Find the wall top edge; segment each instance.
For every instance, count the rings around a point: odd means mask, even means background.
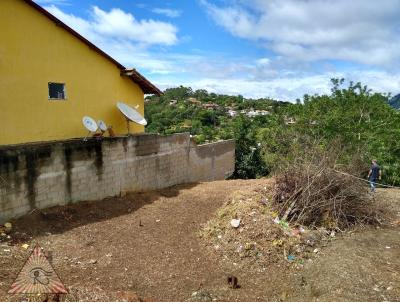
[[[96,145],[104,142],[113,143],[124,142],[132,140],[137,140],[142,138],[146,138],[155,137],[161,140],[176,137],[188,137],[189,139],[190,134],[186,132],[184,133],[178,133],[165,136],[157,134],[147,133],[133,134],[122,136],[108,137],[98,138],[90,137],[85,141],[81,138],[74,138],[63,140],[42,141],[36,142],[32,142],[16,144],[4,145],[0,145],[0,151],[15,150],[28,149],[32,149],[44,147],[54,147],[58,145]]]

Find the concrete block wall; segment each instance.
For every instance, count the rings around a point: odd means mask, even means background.
[[[189,134],[184,133],[167,136],[161,136],[148,134],[136,135],[127,137],[107,138],[101,140],[91,139],[87,141],[75,140],[8,146],[0,146],[0,223],[25,214],[36,208],[41,209],[57,205],[62,205],[83,200],[94,200],[117,195],[122,191],[140,191],[164,188],[173,185],[184,183],[224,179],[232,174],[234,170],[235,144],[233,140],[223,141],[197,146],[190,138]]]

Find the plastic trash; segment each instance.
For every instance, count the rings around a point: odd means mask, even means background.
[[[293,255],[288,255],[287,258],[289,261],[292,261],[296,259],[297,258]]]
[[[283,227],[284,229],[288,229],[289,227],[288,221],[287,223],[284,219],[283,219],[279,221],[279,225]]]
[[[292,236],[298,236],[300,234],[300,230],[298,229],[293,229],[292,232]]]
[[[241,220],[239,219],[232,219],[230,223],[232,227],[237,228],[241,225],[240,224]]]
[[[2,231],[6,233],[7,234],[11,232],[12,228],[12,224],[8,222],[4,224],[4,227]]]

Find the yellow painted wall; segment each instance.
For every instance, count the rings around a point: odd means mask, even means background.
[[[111,126],[117,134],[127,134],[126,121],[116,107],[117,101],[122,101],[132,106],[139,104],[138,112],[144,113],[144,96],[140,87],[127,77],[121,77],[118,67],[36,10],[20,0],[0,0],[0,145],[73,138],[86,136],[87,132],[82,123],[82,117],[88,115],[96,120],[101,119]],[[52,101],[48,99],[48,82],[66,83],[66,92],[67,100]],[[131,133],[144,131],[144,126],[130,124]]]

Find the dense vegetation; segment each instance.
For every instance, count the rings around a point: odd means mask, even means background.
[[[202,90],[194,91],[190,88],[180,87],[166,90],[164,95],[160,97],[152,96],[146,100],[146,117],[149,123],[146,131],[155,133],[168,134],[179,132],[190,132],[198,143],[231,138],[236,138],[236,169],[234,177],[241,178],[253,178],[266,175],[287,165],[294,157],[311,148],[329,150],[334,146],[341,146],[337,156],[338,164],[357,159],[360,163],[359,175],[364,177],[371,159],[376,158],[383,168],[384,182],[392,184],[400,184],[400,113],[390,106],[387,94],[373,93],[366,87],[358,83],[350,83],[348,87],[343,87],[344,79],[332,79],[332,92],[328,95],[306,95],[295,103],[281,102],[270,99],[246,99],[241,96],[219,95]],[[238,115],[232,116],[232,110]],[[250,115],[258,111],[259,115]]]
[[[393,107],[397,109],[400,109],[400,94],[398,94],[396,95],[389,100],[389,104]]]

